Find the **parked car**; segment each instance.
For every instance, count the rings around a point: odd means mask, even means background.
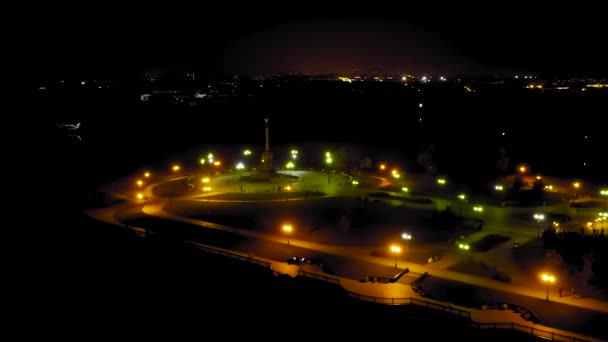
[[[305,263],[306,258],[302,257],[292,257],[287,259],[287,263],[291,265],[301,265]]]
[[[428,262],[431,263],[436,261],[440,259],[439,258],[438,256],[431,256],[430,258],[429,256]]]

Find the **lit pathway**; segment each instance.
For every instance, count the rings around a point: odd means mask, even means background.
[[[413,272],[421,273],[428,272],[432,275],[438,277],[474,285],[536,298],[545,299],[546,291],[503,283],[490,279],[442,269],[437,269],[414,263],[400,261],[398,266],[402,268],[408,267]],[[163,210],[163,202],[146,203],[142,209],[143,213],[153,216],[229,232],[252,238],[261,239],[286,244],[286,237],[217,224],[171,214]],[[394,266],[394,258],[375,257],[362,252],[360,247],[351,247],[321,244],[313,242],[290,238],[289,243],[294,246],[319,251],[325,253],[388,266]],[[589,298],[553,297],[552,301],[563,303],[606,313],[608,313],[608,303]]]

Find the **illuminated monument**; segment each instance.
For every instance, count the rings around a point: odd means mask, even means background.
[[[273,155],[271,151],[270,152],[269,141],[269,131],[268,124],[269,118],[264,118],[265,124],[265,149],[263,153],[261,163],[261,167],[264,171],[266,173],[274,173],[275,171],[273,167],[272,168]]]

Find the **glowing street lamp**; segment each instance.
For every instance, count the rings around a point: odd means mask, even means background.
[[[446,180],[443,178],[439,178],[438,180],[437,178],[437,183],[440,185],[444,185],[446,184]]]
[[[393,245],[390,247],[390,251],[395,255],[395,268],[397,268],[397,257],[400,252],[401,252],[401,248],[399,246]]]
[[[243,151],[243,155],[246,156],[248,156],[252,154],[251,150],[247,149]]]
[[[545,215],[543,214],[534,214],[533,217],[538,221],[536,222],[540,225],[537,228],[537,238],[540,238],[540,226],[541,222],[545,219]]]
[[[412,235],[404,232],[404,233],[401,234],[401,238],[406,241],[406,246],[408,256],[409,254],[409,242],[412,238]]]
[[[205,158],[201,158],[200,161],[200,162],[203,166],[206,162],[206,159]]]
[[[498,191],[503,191],[504,189],[503,185],[495,185],[495,190]]]
[[[328,175],[328,184],[330,184],[330,166],[333,161],[332,157],[330,152],[326,152],[325,155],[325,161],[327,165]]]
[[[140,188],[143,184],[143,181],[141,180],[137,180],[137,184]]]
[[[292,152],[291,153],[292,159],[295,159],[293,160],[297,159],[298,152],[299,151],[294,149],[290,151]]]
[[[176,172],[180,170],[180,166],[178,165],[174,165],[172,168],[173,171]]]
[[[458,195],[458,198],[463,201],[466,201],[466,195],[463,193],[462,193]]]
[[[483,212],[483,207],[481,206],[474,206],[473,209],[476,212]]]
[[[354,190],[354,194],[356,199],[357,194],[357,190],[359,183],[359,181],[355,180],[353,180],[352,183]]]
[[[386,169],[386,165],[385,164],[381,164],[379,168],[381,169],[379,170],[385,170]]]
[[[401,190],[406,193],[410,192],[409,191],[409,188],[407,187],[402,187]]]
[[[520,166],[518,169],[520,173],[525,173],[527,169],[525,166]]]
[[[242,162],[238,162],[236,166],[237,170],[239,170],[240,189],[241,191],[243,190],[242,185],[242,171],[245,167],[243,163]]]
[[[608,189],[602,189],[604,190],[600,190],[600,195],[603,196],[608,196]]]
[[[548,302],[549,298],[549,286],[555,282],[556,280],[556,278],[552,275],[545,273],[544,272],[541,276],[541,280],[546,284],[546,299]]]
[[[464,243],[461,243],[458,245],[459,249],[468,250],[470,249],[470,246],[469,245]]]
[[[289,170],[290,172],[289,177],[290,183],[289,187],[291,188],[292,182],[292,170],[294,167],[294,163],[290,161],[291,162],[288,162],[286,166]]]
[[[150,177],[150,173],[149,172],[145,172],[144,177],[149,178]]]
[[[142,193],[138,193],[137,196],[138,199],[143,199],[144,197]]]
[[[291,225],[287,224],[285,225],[283,225],[282,229],[289,237],[289,234],[291,234],[293,230],[293,227]],[[287,242],[289,246],[290,245],[290,241],[288,236]]]

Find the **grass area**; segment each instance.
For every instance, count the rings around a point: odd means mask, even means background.
[[[428,225],[436,220],[428,210],[422,210],[406,207],[396,207],[380,202],[367,202],[350,198],[329,197],[306,201],[249,202],[244,203],[193,201],[173,201],[165,209],[179,215],[206,220],[213,222],[227,224],[223,218],[230,217],[236,218],[234,223],[240,228],[253,229],[266,232],[281,234],[280,227],[287,222],[294,227],[293,238],[343,245],[366,246],[386,245],[398,238],[405,229],[415,237],[417,243],[431,243],[448,240],[458,233],[441,224]],[[240,219],[248,219],[239,224]]]
[[[254,193],[224,193],[215,195],[205,196],[204,199],[216,200],[239,201],[259,201],[282,200],[292,199],[299,198],[308,198],[321,197],[326,195],[322,192],[314,191],[296,191],[292,192],[288,191],[283,192]]]
[[[173,180],[162,183],[155,187],[153,190],[154,195],[160,197],[169,197],[178,195],[182,195],[188,192],[194,190],[186,184],[186,179],[176,179],[178,180]]]
[[[484,277],[491,278],[503,282],[507,283],[511,281],[510,277],[505,273],[501,271],[494,266],[487,263],[482,260],[476,260],[472,257],[471,257],[463,261],[453,265],[448,268],[449,270]]]

